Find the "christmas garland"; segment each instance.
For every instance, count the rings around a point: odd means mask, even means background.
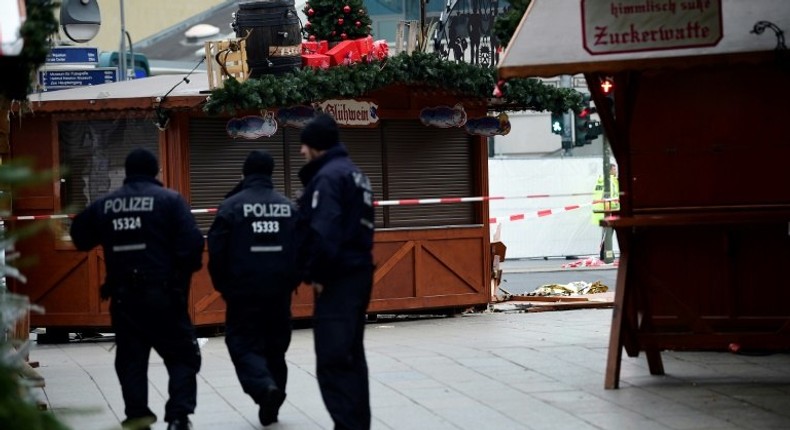
[[[462,97],[472,97],[489,101],[488,108],[493,111],[509,111],[526,110],[564,112],[568,110],[580,111],[582,107],[582,95],[573,89],[549,86],[536,79],[512,79],[506,82],[497,82],[495,70],[464,63],[443,60],[436,55],[417,51],[411,54],[402,53],[384,60],[322,69],[303,68],[284,75],[267,75],[241,82],[231,79],[226,81],[223,88],[214,89],[204,107],[205,112],[212,115],[223,113],[234,114],[238,111],[255,111],[265,108],[290,106],[337,98],[359,98],[375,90],[395,84],[429,87],[446,90]],[[0,65],[7,74],[0,89],[0,94],[11,100],[25,99],[34,81],[34,71],[43,63],[50,48],[50,37],[58,31],[58,24],[54,14],[55,3],[47,1],[26,1],[27,19],[20,30],[26,45],[18,57],[0,57]],[[498,97],[492,97],[495,87],[499,90]]]
[[[561,112],[569,110],[580,111],[582,107],[582,94],[572,89],[549,86],[536,79],[515,79],[497,83],[494,70],[460,62],[445,61],[434,54],[415,52],[410,54],[402,53],[384,60],[322,69],[304,68],[282,75],[266,75],[240,82],[232,78],[225,81],[224,87],[212,90],[203,110],[210,115],[227,114],[234,115],[239,111],[255,111],[266,108],[291,106],[338,98],[359,98],[375,90],[394,84],[402,84],[443,89],[465,97],[474,97],[490,101],[488,109],[494,111],[510,111],[527,110]],[[502,95],[493,99],[492,93],[497,85]]]

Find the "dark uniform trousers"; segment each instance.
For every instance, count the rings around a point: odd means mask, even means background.
[[[368,372],[363,342],[366,311],[371,295],[373,267],[350,272],[342,277],[326,283],[321,294],[316,299],[314,314],[314,337],[317,365],[317,377],[321,393],[326,406],[335,424],[335,430],[347,430],[369,429],[371,424]]]
[[[162,357],[169,376],[168,392],[169,397],[165,407],[165,422],[194,413],[197,393],[197,374],[201,366],[201,358],[194,327],[188,314],[186,293],[166,289],[161,286],[136,288],[128,294],[120,292],[113,295],[111,306],[112,325],[116,338],[116,352],[115,365],[126,407],[125,412],[129,419],[155,415],[148,407],[148,384],[147,373],[151,347]]]
[[[226,308],[226,325],[225,342],[243,390],[259,404],[263,401],[268,387],[275,385],[284,392],[287,381],[287,368],[285,355],[291,341],[292,330],[290,309],[291,303],[291,294],[289,290],[263,298],[249,299],[230,299]]]

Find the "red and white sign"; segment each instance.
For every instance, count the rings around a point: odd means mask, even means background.
[[[716,46],[722,38],[722,13],[721,0],[622,0],[607,2],[596,0],[581,0],[583,42],[585,50],[594,55],[646,51]]]

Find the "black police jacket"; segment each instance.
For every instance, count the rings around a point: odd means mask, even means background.
[[[106,285],[111,287],[144,285],[154,286],[170,283],[176,288],[188,289],[189,274],[201,268],[201,259],[204,246],[204,239],[184,198],[173,190],[167,189],[153,177],[136,175],[126,178],[122,187],[92,203],[74,218],[70,231],[71,239],[78,250],[87,251],[99,245],[103,246],[106,268]]]
[[[307,163],[298,174],[305,188],[298,202],[299,213],[300,253],[303,280],[308,283],[315,281],[321,283],[337,278],[355,269],[373,266],[372,252],[374,229],[373,191],[369,180],[351,160],[343,143],[328,149],[322,156]]]
[[[287,198],[273,189],[271,177],[255,173],[246,177],[226,198],[220,205],[207,237],[209,255],[208,268],[215,289],[221,293],[226,300],[252,298],[292,291],[299,283],[299,279],[296,261],[295,226],[297,214],[295,208]]]

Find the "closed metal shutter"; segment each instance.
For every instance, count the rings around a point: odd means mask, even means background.
[[[93,201],[122,186],[125,175],[125,158],[131,150],[141,147],[151,151],[158,156],[159,136],[158,128],[148,119],[140,118],[120,118],[103,120],[62,121],[58,123],[58,130],[60,162],[64,167],[60,192],[62,209],[66,211],[80,211]]]
[[[369,177],[374,193],[374,199],[381,199],[384,194],[382,147],[380,133],[380,128],[353,128],[340,128],[340,139],[345,145],[353,162]],[[299,137],[301,129],[290,128],[286,130],[286,143],[289,149],[291,173],[292,198],[297,199],[303,188],[298,176],[299,171],[305,163],[305,159],[300,153],[301,144]],[[375,227],[384,227],[384,214],[382,208],[376,208],[375,217]]]
[[[473,164],[473,139],[461,129],[439,129],[425,126],[418,121],[383,121],[378,128],[342,128],[339,136],[346,146],[352,159],[370,178],[374,191],[374,199],[381,200],[414,198],[465,197],[474,195]],[[252,149],[266,149],[275,159],[274,183],[276,188],[293,200],[297,199],[303,188],[298,176],[299,171],[306,162],[300,152],[299,128],[282,127],[272,137],[253,140],[228,138],[225,129],[226,120],[213,118],[191,119],[190,132],[190,191],[193,208],[216,208],[226,193],[241,179],[241,167],[246,156]],[[443,204],[376,207],[376,221],[377,228],[426,227],[474,224],[475,220],[472,202],[456,204]],[[213,219],[213,215],[197,214],[199,224],[205,233]]]
[[[383,154],[381,138],[381,128],[372,128],[370,129],[341,129],[340,138],[345,144],[353,161],[370,179],[374,194],[374,200],[382,200],[384,195],[383,163]],[[375,225],[379,228],[384,227],[384,212],[381,207],[375,207]]]
[[[301,129],[288,127],[284,128],[285,144],[287,148],[287,159],[289,175],[289,197],[295,202],[302,193],[303,187],[298,176],[301,167],[305,164],[305,160],[300,151],[301,146],[300,139]]]
[[[285,184],[286,173],[283,147],[284,143],[283,131],[279,129],[273,136],[254,139],[238,138],[234,139],[228,136],[226,129],[227,119],[209,118],[191,118],[189,127],[190,185],[191,205],[193,209],[202,209],[217,208],[229,191],[242,179],[242,164],[251,150],[264,150],[270,153],[275,161],[275,169],[272,177],[275,189],[287,195]],[[201,229],[205,234],[214,218],[214,214],[195,214]]]
[[[385,170],[387,177],[387,199],[391,200],[451,197],[466,197],[474,195],[473,146],[474,139],[461,128],[443,129],[426,126],[416,121],[385,121],[381,129],[385,151]],[[475,223],[473,203],[392,206],[388,207],[387,228],[430,226],[466,225]]]

